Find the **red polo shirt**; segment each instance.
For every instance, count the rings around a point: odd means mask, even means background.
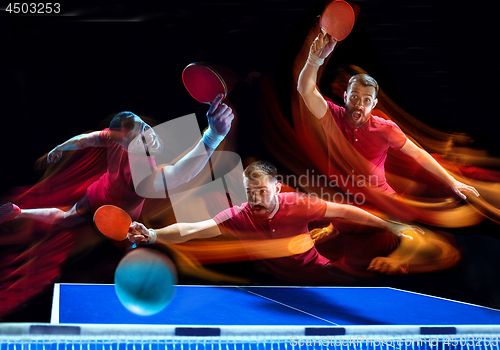
[[[309,232],[308,223],[317,220],[324,218],[326,211],[326,202],[316,197],[294,192],[278,193],[278,198],[280,207],[272,219],[266,220],[255,220],[247,202],[241,206],[228,209],[218,214],[214,219],[223,234],[228,234],[242,240],[263,240],[292,237]],[[286,257],[254,261],[253,264],[256,269],[270,274],[279,279],[287,281],[316,281],[321,270],[329,260],[323,256],[314,247],[306,252]]]
[[[107,149],[107,172],[101,176],[101,178],[88,187],[87,194],[92,211],[97,210],[100,206],[108,204],[117,206],[125,210],[134,220],[138,220],[145,199],[137,194],[134,187],[130,166],[130,161],[133,161],[135,166],[143,170],[147,174],[151,173],[151,166],[155,167],[154,160],[139,156],[131,153],[129,159],[129,152],[111,139],[109,129],[105,129],[100,132],[99,138],[101,145]]]
[[[330,155],[343,151],[335,149],[335,143],[331,140],[333,128],[338,128],[356,151],[373,165],[371,174],[365,174],[366,176],[373,175],[377,176],[377,181],[370,181],[372,185],[390,193],[396,192],[387,184],[385,173],[385,163],[387,156],[388,149],[391,148],[398,150],[402,148],[406,142],[406,136],[394,122],[372,115],[368,121],[361,127],[354,127],[350,124],[345,115],[345,108],[337,105],[331,101],[327,100],[328,107],[331,113],[327,113],[320,121],[326,134],[328,145],[328,151]]]

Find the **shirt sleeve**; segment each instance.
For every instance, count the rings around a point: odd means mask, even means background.
[[[221,231],[222,235],[228,237],[228,236],[238,238],[237,222],[240,222],[241,217],[238,215],[241,211],[242,207],[233,207],[225,210],[216,215],[213,219],[216,223]]]
[[[315,221],[323,219],[325,216],[327,207],[327,203],[323,200],[317,197],[309,195],[305,195],[308,199],[307,204],[308,202],[307,214],[308,212],[308,220],[311,221]]]
[[[328,109],[327,110],[325,114],[320,120],[320,122],[324,128],[330,128],[331,123],[337,123],[338,125],[338,120],[344,108],[336,104],[332,101],[330,100],[326,100]]]
[[[102,146],[105,147],[109,147],[111,146],[113,141],[112,140],[109,132],[109,128],[107,128],[99,132],[99,140]]]
[[[283,194],[283,201],[287,203],[294,203],[293,208],[292,216],[294,215],[302,217],[306,214],[307,221],[315,221],[324,218],[326,213],[327,203],[323,200],[315,196],[303,193],[295,192],[288,192]]]
[[[225,210],[216,215],[213,219],[219,226],[223,226],[223,223],[231,218],[232,216],[230,212],[232,208],[229,208]]]
[[[401,149],[405,144],[407,139],[406,135],[403,132],[396,124],[392,122],[391,125],[391,129],[388,142],[389,142],[389,146],[394,149],[397,150]]]

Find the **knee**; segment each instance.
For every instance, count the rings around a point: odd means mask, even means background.
[[[62,226],[68,227],[72,226],[72,218],[74,215],[71,210],[67,211],[59,210],[61,209],[56,209],[57,211],[55,215],[55,219],[56,223]]]
[[[60,209],[54,208],[52,209],[51,210],[51,215],[50,215],[53,219],[55,223],[60,224],[64,221],[67,215],[67,212]]]
[[[65,212],[61,212],[63,213],[60,223],[61,226],[69,227],[73,227],[81,224],[87,221],[86,220],[86,219],[79,214],[76,209],[76,205],[69,210]]]

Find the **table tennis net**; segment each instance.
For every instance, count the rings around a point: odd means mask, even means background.
[[[460,350],[465,349],[469,350],[478,349],[499,349],[498,346],[476,345],[468,345],[465,339],[462,344],[452,345],[443,340],[437,342],[424,339],[392,339],[386,339],[384,343],[376,340],[372,342],[355,342],[336,345],[336,340],[326,340],[305,342],[301,345],[285,340],[271,340],[267,341],[259,340],[207,340],[178,341],[174,340],[103,340],[83,339],[76,341],[59,339],[45,340],[1,340],[1,350],[284,350],[307,349],[364,350],[385,350],[389,349],[408,350]]]
[[[425,327],[426,332],[435,334],[421,334],[423,327],[413,326],[356,326],[343,328],[345,332],[339,332],[337,327],[313,328],[317,331],[298,326],[260,327],[248,327],[232,326],[219,328],[154,326],[134,325],[102,325],[60,326],[17,324],[0,324],[0,350],[299,350],[303,349],[340,350],[499,350],[500,327],[495,326],[435,327]]]

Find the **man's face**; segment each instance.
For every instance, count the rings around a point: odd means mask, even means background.
[[[133,153],[140,154],[144,154],[144,152],[152,156],[157,155],[163,150],[163,143],[152,128],[138,117],[136,116],[133,121],[134,125],[132,129],[127,132],[122,129],[121,131],[115,131],[115,136],[113,140]]]
[[[274,215],[278,208],[278,202],[277,195],[281,188],[281,183],[277,181],[270,176],[263,176],[265,175],[257,177],[256,179],[249,179],[245,177],[243,179],[249,205],[250,208],[255,219],[261,219],[259,220],[269,219]]]
[[[376,91],[374,87],[370,86],[365,86],[355,81],[344,94],[345,107],[348,120],[354,127],[359,127],[365,124],[369,120],[371,111],[375,106],[378,101],[375,97]]]

